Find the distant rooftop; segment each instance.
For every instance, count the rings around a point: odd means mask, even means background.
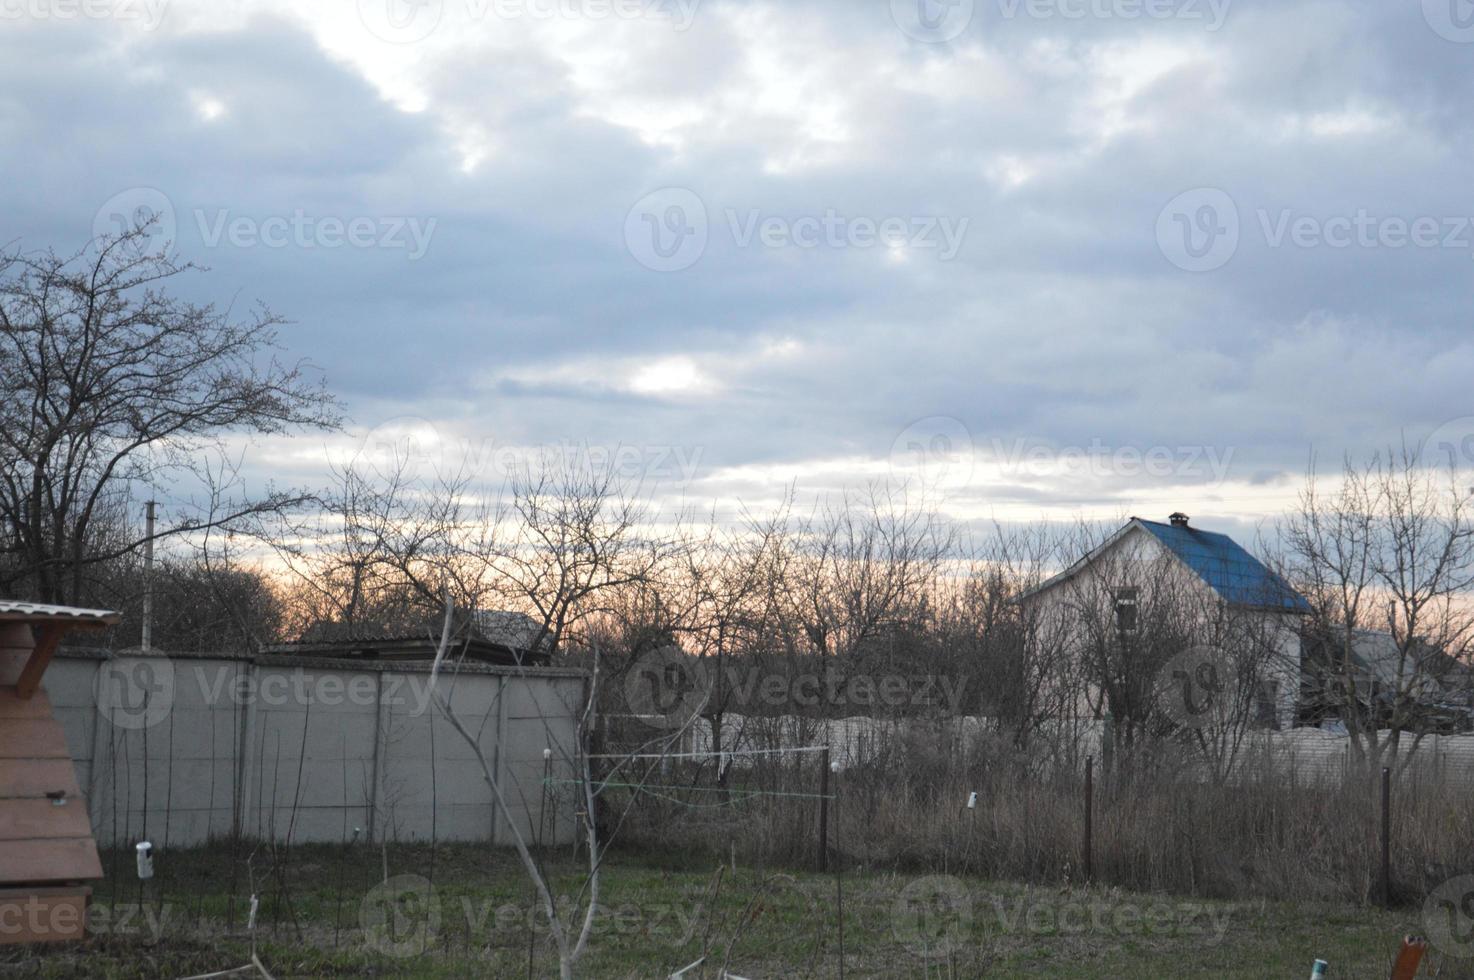
[[[1302,614],[1312,612],[1309,603],[1288,583],[1226,535],[1192,528],[1186,514],[1174,513],[1167,524],[1135,517],[1106,540],[1066,569],[1025,592],[1023,599],[1045,592],[1090,567],[1097,557],[1111,548],[1137,527],[1150,534],[1175,557],[1202,579],[1223,601],[1234,606]]]
[[[412,660],[430,660],[437,654],[443,620],[428,620],[418,629],[388,628],[371,624],[348,624],[329,622],[316,624],[297,642],[271,645],[266,648],[266,653],[337,658]],[[547,664],[550,660],[546,638],[538,621],[521,613],[483,610],[468,612],[470,630],[457,629],[450,655],[495,664]],[[463,628],[467,623],[466,618],[458,616],[458,625]]]
[[[478,610],[472,614],[474,628],[477,634],[487,640],[510,648],[530,651],[547,645],[548,638],[544,634],[543,624],[530,616],[516,611]]]

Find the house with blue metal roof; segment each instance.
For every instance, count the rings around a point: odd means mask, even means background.
[[[1026,593],[1024,598],[1043,593],[1102,563],[1109,552],[1117,551],[1132,535],[1146,534],[1230,606],[1296,614],[1308,614],[1311,610],[1308,602],[1288,583],[1227,535],[1191,527],[1187,515],[1175,512],[1166,524],[1132,516],[1127,524],[1065,570]]]
[[[1039,607],[1052,606],[1061,614],[1098,615],[1102,604],[1114,619],[1115,634],[1125,639],[1137,631],[1137,616],[1155,590],[1171,591],[1175,597],[1196,604],[1206,617],[1214,609],[1231,612],[1239,621],[1250,621],[1275,651],[1266,661],[1262,713],[1265,723],[1288,728],[1296,722],[1302,658],[1300,634],[1302,617],[1312,612],[1309,603],[1286,581],[1227,535],[1193,527],[1185,514],[1173,513],[1166,523],[1135,517],[1058,574],[1025,593],[1019,601]],[[1092,632],[1081,619],[1081,634]],[[1101,633],[1097,622],[1093,635]]]

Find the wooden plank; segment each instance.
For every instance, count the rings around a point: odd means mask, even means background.
[[[39,686],[42,677],[60,643],[65,631],[65,626],[49,623],[40,627],[35,646],[15,685],[20,698],[25,699],[32,697]]]
[[[0,849],[0,883],[67,882],[101,878],[103,874],[95,843],[91,837],[64,839],[35,839],[8,841]]]
[[[0,717],[0,759],[70,759],[70,754],[66,745],[65,732],[60,723],[51,718],[37,719],[32,718],[14,719]]]
[[[81,797],[74,766],[69,759],[21,760],[0,759],[0,798],[45,798],[50,792],[63,791],[70,797]]]
[[[25,889],[0,888],[0,945],[80,940],[85,937],[87,908],[92,890],[86,886]]]
[[[23,700],[18,695],[14,686],[2,686],[0,690],[0,718],[19,719],[52,717],[51,706],[44,688],[37,690],[31,698]]]
[[[23,652],[13,650],[0,649],[0,685],[13,687],[17,682],[29,656],[29,651]]]
[[[59,806],[49,799],[0,799],[0,842],[23,839],[91,837],[91,829],[84,797],[68,797],[64,804]]]

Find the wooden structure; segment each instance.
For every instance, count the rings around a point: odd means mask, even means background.
[[[92,890],[88,883],[103,876],[88,814],[61,725],[55,718],[41,680],[66,631],[82,628],[103,628],[119,621],[116,613],[0,600],[0,944],[80,940],[85,934],[87,904]]]

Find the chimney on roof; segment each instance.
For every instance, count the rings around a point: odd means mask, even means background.
[[[1174,512],[1169,517],[1170,524],[1174,527],[1187,528],[1189,524],[1189,516],[1181,512]]]

